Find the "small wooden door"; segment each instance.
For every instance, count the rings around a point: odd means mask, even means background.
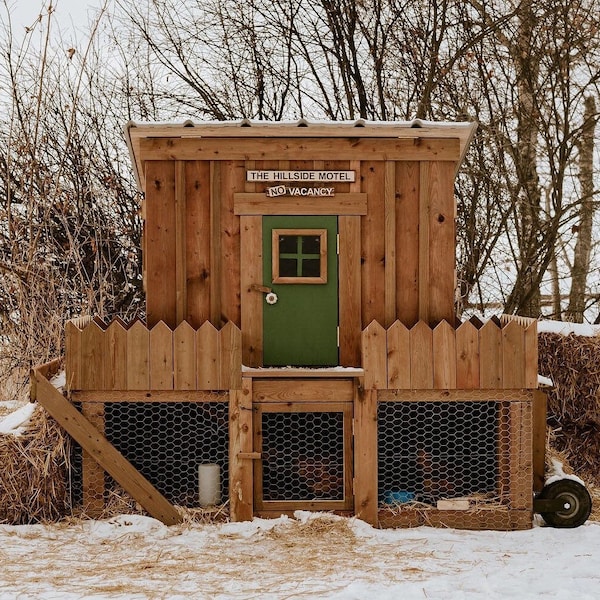
[[[263,285],[272,289],[272,294],[266,295],[263,304],[263,365],[268,366],[338,366],[338,268],[337,245],[337,216],[264,216],[263,221]]]

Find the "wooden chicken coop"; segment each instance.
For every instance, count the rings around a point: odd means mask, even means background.
[[[169,505],[196,506],[202,485],[201,466],[218,465],[215,503],[228,503],[232,520],[278,515],[300,509],[354,514],[376,526],[445,525],[468,528],[518,529],[531,527],[534,486],[540,486],[544,462],[534,438],[543,436],[544,398],[537,390],[537,334],[534,320],[506,318],[458,323],[455,317],[455,219],[454,180],[476,127],[471,123],[396,122],[391,123],[241,123],[128,124],[126,133],[139,186],[143,193],[145,317],[130,323],[82,318],[66,324],[66,397],[82,419],[82,501],[89,511],[101,512],[111,485],[141,478],[131,492],[168,522],[176,519]],[[37,398],[50,393],[42,377],[38,377]],[[123,457],[133,470],[125,476],[120,466]]]

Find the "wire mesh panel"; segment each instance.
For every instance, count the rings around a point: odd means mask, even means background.
[[[349,411],[311,411],[275,412],[272,406],[266,411],[260,413],[260,437],[262,460],[258,475],[258,506],[271,502],[337,502],[341,508],[350,494],[346,481],[348,470],[351,466],[349,456]]]
[[[228,418],[228,404],[223,402],[177,403],[134,403],[125,402],[105,404],[105,433],[108,440],[170,501],[181,506],[196,506],[198,502],[198,468],[200,464],[215,463],[220,466],[221,495],[225,500],[228,495],[228,445],[229,441]]]
[[[378,484],[380,504],[387,505],[401,504],[413,501],[435,506],[439,500],[477,495],[484,496],[499,496],[500,490],[501,452],[506,451],[507,443],[501,444],[500,403],[492,401],[476,402],[381,402],[378,407]]]
[[[126,459],[172,503],[187,507],[196,507],[199,503],[199,464],[219,464],[219,478],[221,503],[228,499],[228,487],[229,407],[228,402],[204,402],[114,402],[83,405],[84,413]],[[82,501],[84,511],[94,514],[98,514],[120,502],[127,506],[129,500],[118,491],[118,486],[97,464],[78,449],[74,458],[72,493],[74,502]],[[90,407],[94,408],[97,416],[93,420],[94,413],[90,413]]]

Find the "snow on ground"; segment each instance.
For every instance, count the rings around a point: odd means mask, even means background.
[[[298,511],[295,517],[215,525],[189,524],[167,527],[150,517],[120,516],[104,521],[80,521],[67,525],[0,526],[0,600],[101,599],[229,599],[292,600],[320,599],[349,600],[426,599],[453,600],[550,597],[556,600],[594,600],[600,597],[600,523],[589,522],[577,529],[555,529],[537,526],[530,530],[517,532],[467,531],[421,527],[413,529],[376,530],[359,520]]]

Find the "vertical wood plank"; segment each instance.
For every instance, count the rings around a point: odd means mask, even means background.
[[[392,389],[410,389],[411,385],[410,358],[410,333],[408,328],[401,322],[397,320],[387,329],[387,388]]]
[[[384,261],[385,277],[385,300],[384,305],[385,316],[384,327],[388,327],[396,320],[396,217],[395,213],[396,195],[396,187],[395,189],[396,177],[395,172],[396,164],[393,160],[384,162],[384,218],[385,228],[384,232],[385,246],[385,257]]]
[[[127,331],[120,320],[115,320],[109,326],[105,332],[106,344],[105,343],[106,353],[106,361],[108,365],[108,369],[106,383],[107,389],[118,390],[127,390]]]
[[[219,355],[218,331],[208,320],[196,331],[197,382],[198,390],[215,390],[219,389],[219,376],[220,372]]]
[[[264,295],[252,287],[263,284],[262,277],[263,270],[262,259],[262,216],[241,216],[240,221],[241,251],[242,266],[241,271],[241,324],[243,340],[243,364],[252,367],[260,367],[263,363],[263,313]]]
[[[141,321],[136,321],[127,331],[127,389],[134,390],[146,390],[150,389],[149,374],[149,331]]]
[[[339,317],[340,339],[339,358],[341,366],[360,366],[361,354],[360,350],[362,325],[361,320],[361,256],[360,245],[361,241],[360,226],[360,216],[339,216],[338,223],[340,244],[339,265]]]
[[[253,514],[253,460],[246,458],[241,458],[239,453],[251,453],[253,449],[253,422],[252,399],[252,378],[243,378],[241,388],[230,391],[229,412],[229,478],[230,500],[230,515],[233,522],[252,520]]]
[[[429,168],[428,188],[429,204],[429,221],[428,225],[429,239],[429,318],[431,322],[437,322],[444,319],[453,324],[455,319],[454,303],[455,279],[455,248],[456,244],[454,186],[455,162],[428,162]]]
[[[502,337],[500,327],[493,321],[489,319],[479,330],[480,366],[480,387],[483,389],[503,389],[502,376]]]
[[[429,229],[431,209],[430,205],[431,199],[430,191],[431,163],[424,161],[420,163],[419,204],[419,265],[418,270],[419,292],[419,299],[418,303],[419,319],[428,323],[430,319],[430,233]]]
[[[478,329],[470,322],[468,321],[461,324],[456,331],[456,385],[458,389],[475,389],[479,388],[480,376],[479,377],[480,359],[479,342]]]
[[[384,324],[385,318],[385,232],[384,193],[385,170],[383,161],[362,161],[361,166],[362,191],[367,193],[367,214],[361,218],[361,237],[362,259],[361,277],[362,297],[362,323],[363,327],[374,320]]]
[[[172,327],[174,327],[185,320],[188,311],[187,306],[187,238],[187,232],[186,221],[187,217],[186,196],[186,170],[184,161],[175,161],[175,239],[176,299],[176,320]]]
[[[378,322],[373,321],[362,331],[362,345],[363,367],[365,372],[364,385],[365,389],[385,389],[387,385],[387,364],[386,331]]]
[[[92,321],[82,329],[81,340],[81,390],[101,390],[105,389],[104,348],[104,330],[94,321]]]
[[[220,213],[220,225],[219,234],[221,239],[220,244],[220,293],[221,311],[220,318],[222,323],[232,320],[239,328],[240,324],[240,218],[234,214],[234,194],[245,190],[245,163],[241,161],[223,161],[221,165],[221,179],[220,196],[221,200]]]
[[[409,328],[417,323],[419,316],[419,240],[420,163],[399,161],[396,166],[396,268],[397,272],[396,277],[396,310],[397,318]]]
[[[150,389],[155,390],[173,390],[173,332],[165,323],[161,321],[150,330],[149,337],[149,355]]]
[[[433,389],[433,336],[431,328],[424,321],[420,321],[410,329],[410,333],[411,389]]]
[[[448,322],[444,320],[439,323],[433,330],[433,355],[434,389],[456,389],[457,385],[456,362],[456,333],[454,329]]]
[[[525,357],[524,330],[522,325],[511,319],[502,329],[502,347],[503,369],[503,381],[504,389],[516,389],[525,387]]]
[[[221,161],[210,161],[210,168],[210,272],[211,276],[209,280],[210,286],[210,321],[216,326],[220,326],[221,322],[221,296],[220,292],[221,276],[221,194],[222,187],[221,176]]]
[[[210,319],[210,303],[211,269],[210,258],[211,254],[210,199],[210,163],[206,161],[187,161],[185,165],[185,182],[186,212],[185,231],[186,245],[187,309],[185,318],[193,328],[198,328],[205,321]]]
[[[95,518],[101,517],[104,511],[105,474],[104,470],[88,452],[82,450],[82,480],[83,508],[85,513],[88,517]],[[90,403],[84,402],[81,406],[81,412],[98,431],[100,434],[104,435],[105,424],[104,415],[104,403]]]
[[[66,390],[77,390],[81,389],[81,338],[82,334],[81,329],[72,322],[68,321],[65,326],[65,348],[66,360],[65,364],[66,386]]]
[[[177,289],[176,270],[176,221],[175,198],[175,161],[147,161],[146,166],[146,219],[145,223],[146,247],[145,261],[146,269],[146,310],[148,323],[150,327],[162,320],[171,327],[175,327],[177,315],[176,293]]]
[[[355,385],[354,404],[354,508],[356,516],[360,519],[376,527],[378,523],[378,473],[377,440],[377,391],[373,389],[360,389]]]
[[[538,385],[538,345],[537,322],[536,320],[529,325],[524,327],[524,346],[525,360],[524,387],[530,389],[537,389]]]
[[[195,331],[193,327],[187,322],[182,322],[173,333],[174,386],[174,390],[196,390],[196,367],[197,361],[196,354]]]
[[[219,389],[240,389],[242,382],[241,366],[242,364],[242,352],[241,331],[233,322],[229,321],[219,332],[219,350],[220,354],[219,369]]]

